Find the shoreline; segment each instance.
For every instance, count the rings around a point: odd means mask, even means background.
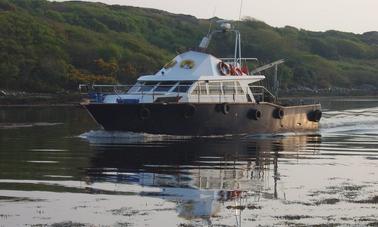
[[[65,107],[69,106],[76,107],[81,107],[80,103],[82,102],[86,95],[75,93],[73,94],[24,94],[20,96],[4,96],[0,97],[0,107],[45,107],[49,106],[54,107]],[[337,99],[364,99],[366,98],[371,99],[378,98],[376,95],[369,94],[363,95],[324,95],[296,94],[298,95],[292,94],[294,95],[284,95],[278,98],[283,101],[294,100],[306,100]]]
[[[79,106],[81,101],[84,97],[83,95],[78,93],[64,94],[42,93],[15,93],[10,95],[4,96],[0,96],[0,107],[11,106],[66,106]]]

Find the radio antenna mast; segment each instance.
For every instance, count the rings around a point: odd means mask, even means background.
[[[241,20],[242,11],[243,5],[243,0],[241,0],[240,4],[239,17],[238,26],[240,24]]]
[[[214,18],[216,13],[217,7],[215,4],[213,14],[212,18],[211,17],[210,22],[208,33],[209,35],[211,33],[212,25],[213,21],[211,19],[213,18]]]

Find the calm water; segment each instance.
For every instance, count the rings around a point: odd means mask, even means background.
[[[251,226],[336,224],[341,225],[378,225],[378,99],[345,99],[341,100],[323,100],[324,115],[321,131],[312,134],[254,135],[239,137],[214,137],[200,138],[157,136],[127,133],[108,133],[101,131],[83,109],[75,107],[0,107],[0,226],[194,226]]]

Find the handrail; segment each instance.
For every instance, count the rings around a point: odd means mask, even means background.
[[[241,58],[242,61],[258,61],[258,59],[256,58]],[[220,60],[225,61],[234,61],[234,58],[219,58]]]
[[[252,89],[253,88],[257,88],[262,90],[263,92],[261,93],[263,101],[262,99],[263,102],[264,100],[264,92],[265,92],[275,100],[276,100],[276,96],[271,93],[266,87],[262,86],[248,86]],[[251,90],[254,95],[258,95],[252,91],[254,90]]]
[[[263,86],[249,86],[243,89],[242,87],[235,87],[215,85],[201,85],[201,88],[196,87],[196,89],[191,88],[192,85],[140,85],[90,85],[80,84],[79,88],[82,93],[92,94],[97,97],[112,94],[119,96],[124,94],[133,95],[140,95],[143,101],[144,97],[152,96],[152,100],[155,100],[156,97],[163,96],[175,95],[179,96],[181,92],[182,93],[186,93],[189,97],[195,97],[199,103],[202,98],[217,98],[220,103],[225,101],[225,99],[228,103],[231,99],[234,103],[242,97],[245,97],[249,90],[255,98],[261,95],[261,100],[259,101],[264,101],[264,95],[265,93],[272,97],[275,101],[276,98],[268,89]],[[255,91],[252,89],[261,89],[261,93]],[[157,86],[158,87],[164,90],[161,91],[156,91]],[[86,90],[83,92],[84,88]]]
[[[171,91],[171,93],[181,93],[185,92],[185,93],[189,90],[192,85],[140,85],[136,84],[132,85],[94,85],[80,84],[79,87],[79,91],[82,93],[91,93],[114,94],[149,94],[164,94]],[[157,88],[167,88],[160,91],[156,91]],[[131,88],[132,89],[136,90],[130,92]],[[142,89],[142,88],[146,88],[147,89]],[[175,90],[173,91],[170,90]]]
[[[279,65],[284,63],[286,61],[283,59],[276,61],[263,66],[257,68],[251,71],[250,73],[253,75],[256,73],[259,73],[266,70]]]

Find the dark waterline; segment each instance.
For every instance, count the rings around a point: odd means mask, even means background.
[[[321,131],[309,134],[257,135],[197,138],[125,133],[108,133],[100,130],[84,110],[77,107],[1,107],[0,112],[0,226],[37,225],[58,225],[152,226],[200,226],[219,225],[228,226],[337,224],[344,225],[378,225],[378,141],[378,99],[321,100],[325,111]]]

